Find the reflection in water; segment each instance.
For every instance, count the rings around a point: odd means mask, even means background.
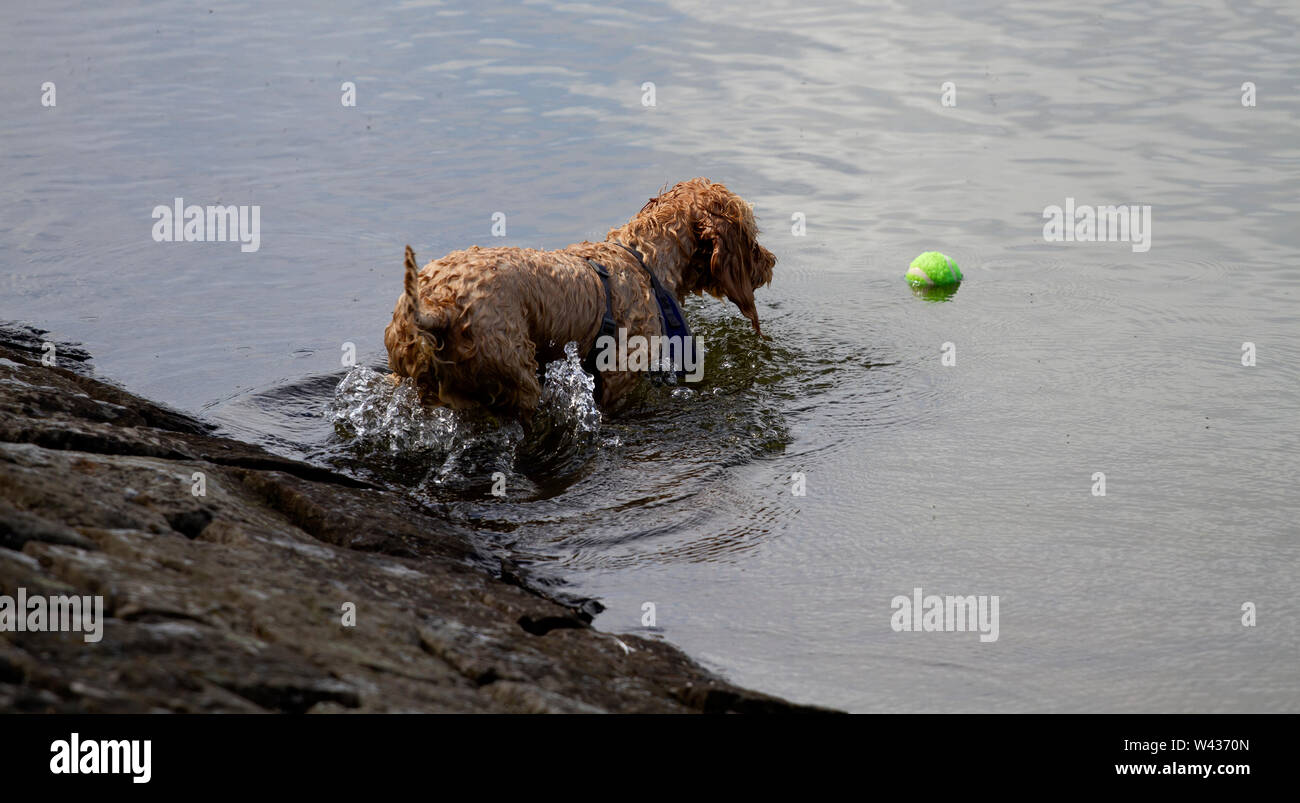
[[[959,284],[929,286],[913,284],[910,284],[913,295],[924,300],[932,302],[942,302],[947,301],[953,297],[957,292],[960,286]]]

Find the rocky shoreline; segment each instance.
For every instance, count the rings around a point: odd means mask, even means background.
[[[80,632],[0,631],[0,712],[119,713],[166,712],[599,712],[648,713],[816,711],[730,685],[664,642],[601,633],[590,625],[599,603],[567,597],[533,578],[508,556],[485,551],[471,536],[395,493],[214,434],[213,427],[92,378],[88,354],[71,345],[56,345],[57,366],[43,366],[43,331],[0,326],[0,595],[95,595],[103,597],[103,639],[89,644]]]

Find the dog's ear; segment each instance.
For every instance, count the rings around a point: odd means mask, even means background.
[[[716,297],[730,299],[751,322],[755,332],[762,336],[754,298],[754,290],[771,282],[776,257],[756,242],[758,231],[751,207],[744,201],[717,183],[704,190],[713,197],[707,199],[699,224],[700,246],[712,248],[709,264],[709,279],[703,289]]]

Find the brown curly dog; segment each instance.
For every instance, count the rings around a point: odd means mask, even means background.
[[[392,371],[398,377],[411,377],[425,400],[456,408],[478,407],[530,421],[540,397],[539,366],[562,357],[565,343],[576,341],[580,355],[588,354],[597,338],[606,309],[606,287],[588,259],[608,268],[612,317],[630,336],[662,336],[664,325],[646,268],[681,303],[687,294],[707,294],[732,300],[761,336],[753,292],[771,281],[776,257],[757,243],[757,228],[750,205],[721,184],[700,177],[680,183],[652,199],[625,225],[610,230],[604,243],[581,242],[553,252],[516,248],[472,248],[445,255],[418,271],[413,250],[406,248],[404,292],[398,299],[384,338]],[[599,404],[611,410],[644,375],[641,371],[599,371]],[[641,252],[645,269],[619,243]]]

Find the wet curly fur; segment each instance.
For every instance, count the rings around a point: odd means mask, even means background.
[[[576,340],[580,356],[589,353],[598,334],[606,300],[600,278],[586,260],[591,259],[609,268],[614,319],[632,335],[662,335],[662,320],[646,274],[619,242],[636,248],[664,286],[681,302],[687,294],[707,294],[731,300],[750,321],[756,334],[762,337],[753,290],[770,282],[776,257],[757,243],[757,228],[750,205],[721,184],[698,178],[680,183],[652,199],[625,225],[610,230],[604,242],[582,242],[554,251],[514,248],[473,248],[448,254],[419,270],[411,247],[405,249],[405,290],[398,299],[384,338],[394,376],[412,378],[425,400],[455,408],[477,408],[530,421],[540,399],[539,366],[563,356],[564,344]],[[644,375],[636,372],[601,372],[601,406],[614,409]]]

